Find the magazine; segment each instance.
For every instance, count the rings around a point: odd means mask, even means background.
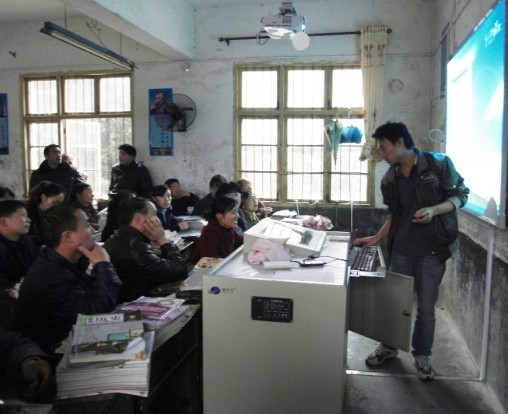
[[[102,361],[117,361],[139,359],[143,359],[145,346],[143,336],[144,330],[143,323],[141,319],[141,312],[99,314],[91,315],[78,314],[71,345],[71,349],[69,360],[70,364],[77,364]]]
[[[185,300],[172,297],[154,297],[156,298],[140,296],[141,297],[131,302],[126,303],[118,307],[115,312],[127,312],[140,311],[142,319],[150,319],[159,320],[167,318],[185,302]]]

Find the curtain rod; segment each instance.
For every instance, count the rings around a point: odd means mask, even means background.
[[[266,39],[270,39],[269,35],[256,35],[258,36],[236,37],[219,37],[217,41],[224,42],[229,46],[231,41],[236,40],[243,40]],[[344,32],[340,32],[318,33],[308,33],[308,37],[327,36],[331,36],[354,35],[359,35],[362,33],[359,31],[346,31]],[[389,27],[386,33],[391,33],[392,31]],[[265,33],[267,32],[262,32]]]

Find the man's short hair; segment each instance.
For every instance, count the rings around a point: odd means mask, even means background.
[[[388,122],[378,127],[372,135],[373,138],[378,139],[386,139],[394,145],[398,139],[402,137],[406,148],[410,149],[414,147],[414,141],[405,124],[400,122]]]
[[[52,248],[57,247],[60,243],[62,234],[66,231],[76,231],[78,226],[79,219],[74,213],[79,210],[79,208],[70,204],[59,204],[47,210],[43,215],[41,225],[43,238],[46,245]]]
[[[125,202],[122,206],[122,208],[119,213],[118,219],[120,225],[126,225],[130,224],[135,214],[139,213],[144,215],[148,214],[149,210],[149,200],[145,198],[139,197],[133,197]]]
[[[235,182],[228,182],[230,183],[225,183],[220,186],[217,191],[216,196],[217,197],[221,195],[227,195],[233,193],[241,193],[241,188],[239,184]]]
[[[180,184],[179,180],[175,178],[171,178],[167,180],[166,180],[164,184],[169,188],[172,185],[170,184],[176,183]]]
[[[56,144],[49,144],[51,145],[46,146],[43,151],[44,156],[48,156],[51,150],[51,149],[56,148],[60,148],[60,146]]]
[[[224,176],[220,175],[214,175],[211,179],[209,185],[209,187],[214,187],[218,188],[223,184],[227,182],[227,180]]]
[[[0,202],[0,217],[9,217],[13,215],[17,210],[21,208],[25,208],[25,205],[22,201],[18,200],[3,200],[1,201]]]
[[[137,154],[135,147],[129,144],[123,144],[118,147],[118,150],[121,150],[125,152],[129,155],[134,157],[135,158]]]
[[[211,209],[210,215],[212,220],[217,221],[216,214],[225,214],[233,210],[238,207],[235,200],[224,195],[219,195],[221,196],[216,196],[212,204]]]
[[[0,186],[0,199],[1,199],[15,198],[15,195],[13,191],[9,188],[4,186]]]

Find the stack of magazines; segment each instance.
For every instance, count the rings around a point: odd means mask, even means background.
[[[154,331],[155,335],[153,349],[157,349],[160,345],[180,331],[188,319],[184,316],[189,312],[189,307],[184,305],[185,300],[170,296],[166,297],[146,297],[143,296],[131,302],[126,303],[117,308],[114,312],[123,312],[130,313],[140,311],[145,331]]]
[[[78,315],[75,327],[70,336],[64,355],[57,368],[56,373],[58,398],[65,398],[98,394],[117,393],[123,393],[147,397],[149,389],[150,367],[150,358],[153,348],[154,332],[145,332],[140,312],[88,315]]]

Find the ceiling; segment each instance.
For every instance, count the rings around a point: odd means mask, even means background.
[[[69,7],[65,7],[63,3],[59,0],[0,0],[0,23],[7,24],[39,21],[40,22],[57,19],[70,18],[82,15],[75,11]],[[194,8],[203,8],[226,7],[242,5],[263,4],[268,4],[272,3],[276,5],[282,1],[274,0],[257,1],[255,0],[187,0]],[[298,3],[313,1],[314,0],[299,0]]]

